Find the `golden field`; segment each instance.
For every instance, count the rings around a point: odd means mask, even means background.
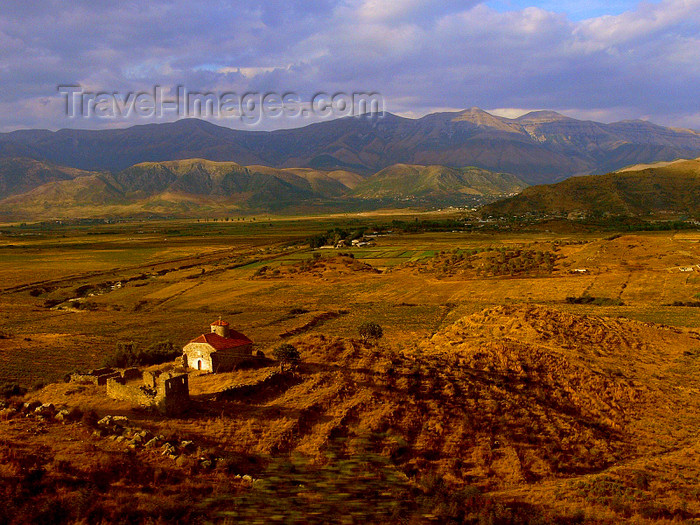
[[[693,306],[700,292],[700,232],[612,233],[385,232],[364,248],[309,250],[305,239],[335,226],[372,229],[394,217],[361,216],[318,219],[269,219],[207,222],[173,221],[40,227],[3,226],[0,241],[0,381],[28,386],[51,382],[23,398],[105,414],[125,415],[148,431],[192,440],[206,453],[235,457],[229,470],[204,471],[191,465],[177,465],[152,450],[131,450],[97,435],[85,423],[57,424],[5,416],[0,422],[0,440],[23,451],[9,456],[5,476],[20,476],[10,466],[38,450],[50,458],[42,467],[51,487],[69,474],[75,480],[91,479],[94,469],[82,458],[90,449],[99,462],[138,462],[148,473],[110,474],[120,488],[100,493],[101,516],[120,517],[115,502],[133,499],[141,514],[168,521],[153,508],[158,500],[183,519],[249,517],[245,510],[280,460],[300,454],[316,469],[336,461],[369,453],[388,461],[396,480],[371,463],[378,480],[399,491],[412,506],[384,515],[383,522],[459,522],[544,523],[693,522],[700,518],[696,481],[700,471],[697,429],[700,422],[700,309]],[[100,388],[62,383],[67,372],[98,367],[120,342],[134,341],[139,347],[168,340],[181,347],[220,316],[246,335],[268,356],[280,342],[292,342],[301,352],[301,363],[288,382],[228,399],[216,394],[233,385],[254,384],[277,367],[189,377],[193,408],[180,418],[163,418],[106,398]],[[360,340],[356,328],[368,319],[382,325],[385,335],[375,343]],[[242,485],[230,475],[237,472],[264,480],[261,487]],[[153,483],[156,469],[164,479],[179,479],[168,490]],[[67,503],[66,512],[76,520],[95,521]],[[59,494],[75,496],[76,487],[60,485]],[[198,501],[195,491],[209,495]]]

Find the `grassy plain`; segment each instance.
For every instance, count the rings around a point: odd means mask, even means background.
[[[584,233],[388,232],[375,238],[372,247],[309,250],[306,238],[338,226],[351,230],[415,217],[395,215],[292,219],[262,218],[223,222],[171,221],[85,225],[5,226],[0,229],[0,381],[33,384],[60,380],[68,371],[97,367],[119,342],[133,341],[140,346],[168,340],[181,347],[221,315],[267,354],[283,340],[297,345],[302,353],[301,380],[276,393],[226,401],[211,397],[219,389],[264,378],[267,369],[190,378],[190,385],[199,413],[173,420],[159,419],[109,400],[97,392],[56,384],[27,395],[32,398],[72,404],[101,413],[124,413],[156,431],[171,432],[251,458],[249,467],[264,477],[264,458],[284,457],[293,452],[316,458],[336,437],[383,435],[380,448],[409,480],[423,480],[433,472],[453,486],[474,486],[495,501],[510,505],[532,505],[549,518],[611,523],[634,516],[639,523],[700,517],[691,482],[700,474],[700,448],[695,437],[700,415],[698,371],[700,307],[671,305],[696,301],[700,290],[700,233],[693,231],[614,234]],[[385,328],[379,345],[368,345],[357,340],[357,325],[371,319]],[[671,490],[657,505],[654,494]],[[314,320],[329,312],[337,314],[315,324]]]

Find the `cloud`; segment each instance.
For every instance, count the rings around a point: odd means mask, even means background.
[[[696,90],[700,77],[700,0],[664,0],[658,3],[643,3],[619,14],[573,21],[565,12],[531,6],[500,12],[479,1],[397,0],[310,0],[246,2],[161,0],[145,3],[78,0],[74,2],[5,0],[0,17],[0,129],[35,126],[53,128],[77,125],[62,115],[57,85],[78,83],[93,90],[125,92],[182,85],[193,91],[293,91],[308,99],[316,92],[380,91],[392,111],[417,116],[437,109],[477,106],[488,108],[548,108],[576,116],[594,115],[603,120],[644,116],[663,124],[700,128]],[[115,126],[110,121],[79,122],[79,126]]]

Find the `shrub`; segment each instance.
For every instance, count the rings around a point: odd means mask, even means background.
[[[597,297],[587,295],[583,295],[578,297],[572,296],[566,298],[566,302],[569,304],[589,304],[597,306],[624,306],[624,302],[620,298]]]
[[[7,398],[15,396],[20,396],[26,394],[26,389],[17,384],[4,383],[0,385],[0,396]]]
[[[300,360],[300,355],[297,349],[292,345],[288,343],[284,343],[275,348],[273,352],[273,356],[276,360],[280,362],[280,370],[283,370],[285,364],[289,364],[295,366]]]
[[[376,340],[380,339],[383,335],[383,331],[382,327],[378,324],[374,322],[364,322],[359,326],[358,331],[360,336],[365,340],[373,339]]]
[[[47,308],[52,308],[60,304],[65,300],[61,299],[49,299],[44,302],[44,307]]]
[[[167,341],[150,344],[146,349],[142,350],[138,349],[134,342],[119,342],[115,353],[104,360],[103,365],[107,367],[113,367],[122,368],[132,366],[144,366],[163,363],[172,360],[180,355],[179,349],[176,349],[172,342]]]

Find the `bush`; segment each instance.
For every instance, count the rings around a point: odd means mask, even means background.
[[[143,350],[138,349],[134,342],[121,342],[117,343],[116,353],[108,357],[103,361],[103,366],[109,367],[122,368],[133,366],[145,366],[167,362],[179,356],[181,352],[174,346],[172,342],[166,341],[152,344]]]
[[[360,336],[365,340],[373,339],[376,340],[380,339],[383,335],[383,331],[382,327],[378,324],[374,322],[364,322],[359,326],[358,331]]]
[[[273,356],[276,360],[280,362],[280,370],[283,370],[285,364],[289,364],[293,366],[297,364],[300,360],[300,355],[297,349],[292,345],[288,343],[284,343],[275,348],[273,352]]]
[[[47,308],[52,308],[60,304],[65,301],[62,299],[47,299],[44,303],[44,307]]]
[[[0,385],[0,396],[7,398],[15,396],[20,396],[26,394],[26,389],[22,387],[17,384],[4,383]]]

